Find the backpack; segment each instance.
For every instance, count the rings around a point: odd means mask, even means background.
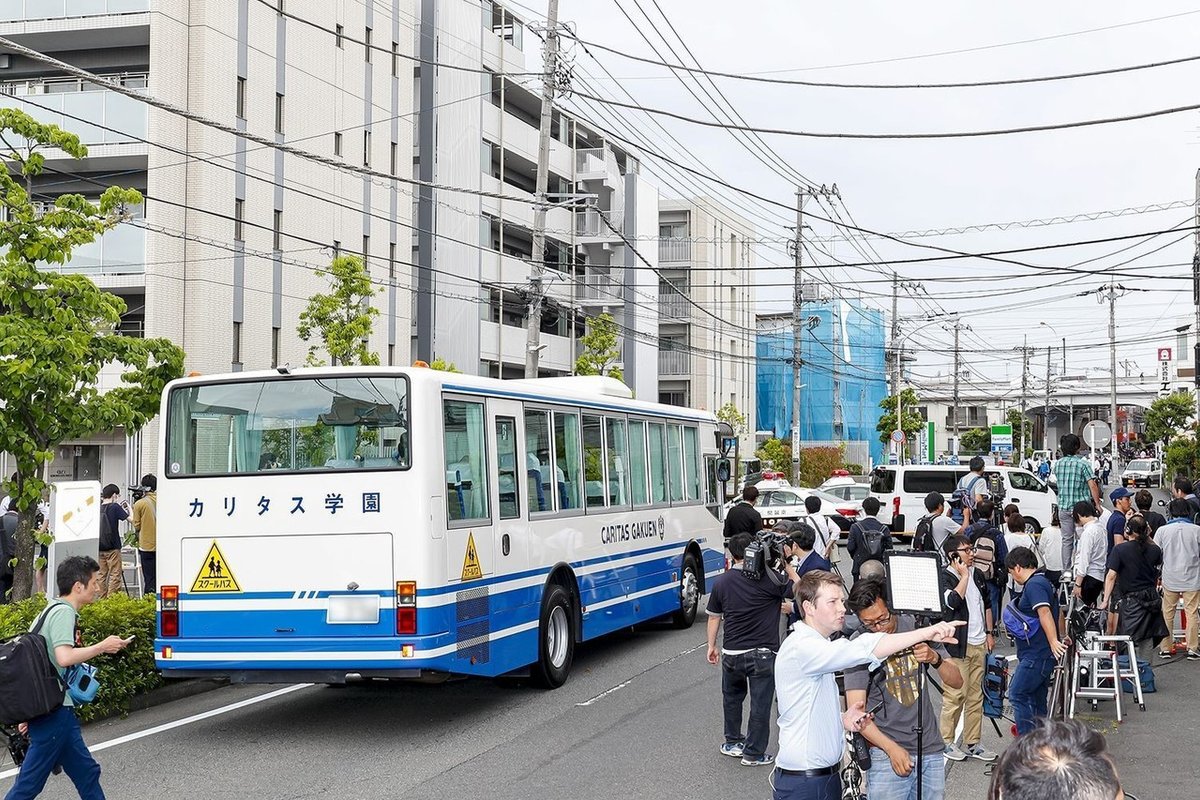
[[[13,725],[52,713],[62,706],[65,692],[64,684],[49,655],[47,642],[40,632],[49,613],[56,605],[52,602],[42,613],[30,631],[10,638],[0,644],[0,724]]]
[[[1003,717],[1004,707],[1003,703],[1007,688],[1006,660],[992,653],[988,653],[985,657],[985,666],[983,684],[983,713],[987,718],[998,719]]]
[[[1000,547],[997,542],[999,531],[987,522],[985,527],[981,525],[977,532],[971,535],[972,544],[974,548],[974,565],[986,582],[994,582],[1002,575],[1003,567],[998,551]]]
[[[866,560],[882,560],[883,546],[883,539],[887,532],[881,525],[877,528],[873,527],[872,528],[860,527],[867,553]]]
[[[974,489],[979,480],[983,480],[983,475],[976,475],[965,487],[959,484],[952,493],[950,501],[952,519],[960,524],[964,521],[963,508],[974,509],[975,505]]]
[[[99,551],[106,551],[119,550],[122,544],[120,537],[110,519],[106,506],[102,506],[100,513]]]

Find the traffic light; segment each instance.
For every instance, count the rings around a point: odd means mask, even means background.
[[[726,482],[730,480],[731,476],[731,463],[729,459],[725,458],[721,458],[716,461],[716,479],[720,482]]]

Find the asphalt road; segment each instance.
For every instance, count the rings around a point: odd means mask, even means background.
[[[248,798],[454,798],[486,796],[490,799],[613,797],[658,798],[769,797],[768,768],[747,768],[717,752],[722,740],[719,672],[704,659],[704,617],[687,632],[661,627],[622,633],[580,647],[569,683],[550,693],[516,683],[471,680],[435,685],[373,683],[337,689],[320,686],[229,687],[86,727],[85,734],[104,770],[103,784],[108,797],[154,800]],[[1170,745],[1193,740],[1200,728],[1195,711],[1200,688],[1200,664],[1180,662],[1159,667],[1159,694],[1150,696],[1148,712],[1133,711],[1118,728],[1110,704],[1085,719],[1106,732],[1127,788],[1141,797],[1164,797],[1169,789],[1188,795],[1195,774],[1190,748]],[[985,764],[972,761],[950,765],[946,798],[983,798],[986,790]],[[77,797],[66,776],[56,776],[48,784],[44,798]],[[999,751],[1010,741],[1007,722],[1000,736],[986,725],[984,744]],[[0,767],[0,792],[12,785],[9,769]]]

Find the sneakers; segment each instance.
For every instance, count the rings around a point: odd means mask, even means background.
[[[984,748],[981,744],[976,743],[967,747],[965,751],[966,756],[988,763],[996,761],[998,757],[997,754]]]
[[[1186,659],[1189,661],[1195,661],[1200,660],[1200,651],[1190,650],[1187,653]]]
[[[769,754],[765,754],[753,759],[747,758],[743,758],[740,763],[744,766],[750,766],[755,767],[759,766],[770,765],[774,763],[774,756]]]
[[[733,743],[726,743],[721,745],[720,752],[723,755],[736,758],[742,758],[744,747],[744,743],[740,742],[735,742]]]
[[[952,743],[945,746],[944,755],[945,758],[952,761],[959,762],[966,760],[968,754]]]

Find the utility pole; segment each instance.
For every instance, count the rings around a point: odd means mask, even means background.
[[[1098,301],[1102,303],[1107,299],[1109,303],[1109,325],[1108,329],[1110,350],[1110,417],[1112,429],[1111,454],[1113,468],[1117,469],[1118,459],[1118,445],[1116,387],[1117,381],[1116,366],[1115,303],[1117,298],[1124,295],[1128,290],[1122,285],[1112,283],[1110,278],[1110,286],[1106,289],[1097,290]]]
[[[954,452],[957,457],[958,451],[959,427],[959,385],[961,368],[960,363],[960,335],[961,321],[959,317],[955,315],[954,324],[954,365],[953,388],[953,434]]]
[[[892,390],[896,396],[896,429],[903,430],[901,374],[901,366],[902,360],[898,306],[899,281],[897,272],[893,271],[892,292],[892,323],[891,327],[892,347]],[[895,445],[897,453],[897,464],[903,464],[903,446]]]
[[[792,479],[796,485],[800,485],[801,415],[801,389],[802,333],[805,326],[802,310],[803,301],[802,292],[803,208],[805,200],[812,196],[839,196],[836,183],[829,190],[823,185],[818,188],[812,188],[801,185],[796,189],[796,222],[795,237],[792,242],[794,265],[794,282],[792,324],[793,341],[792,356]]]
[[[1193,363],[1196,404],[1196,420],[1200,423],[1200,168],[1196,174],[1195,225],[1195,251],[1193,261],[1193,290],[1196,318],[1193,328],[1194,343],[1193,354]]]
[[[1020,446],[1022,451],[1019,455],[1014,452],[1014,458],[1018,464],[1023,457],[1026,444],[1026,421],[1029,371],[1030,349],[1027,345],[1027,334],[1024,338],[1024,344],[1020,349],[1022,354],[1021,399]]]
[[[543,47],[543,64],[538,157],[532,239],[531,270],[531,287],[529,305],[525,369],[525,379],[537,378],[540,353],[540,331],[544,293],[545,236],[549,166],[550,139],[558,57],[558,0],[549,0]]]
[[[1047,357],[1046,370],[1045,405],[1043,435],[1043,450],[1049,450],[1049,426],[1051,379],[1051,347],[1047,346],[1046,351],[1046,359]]]

